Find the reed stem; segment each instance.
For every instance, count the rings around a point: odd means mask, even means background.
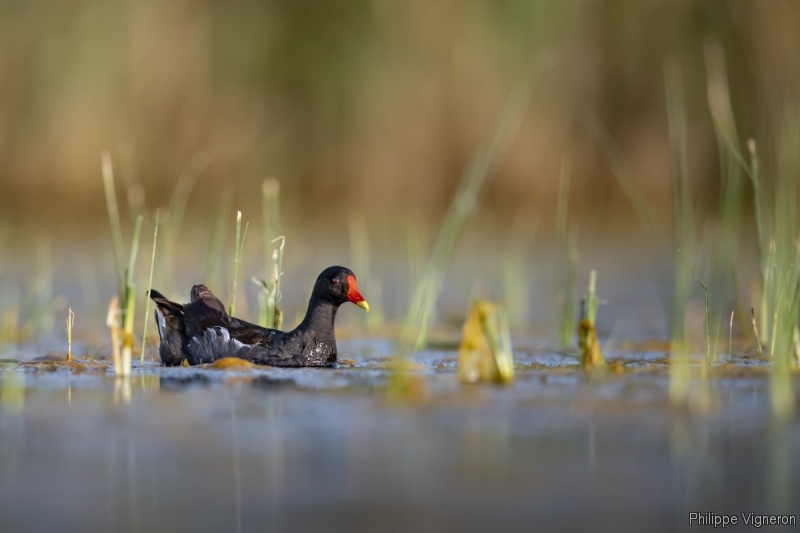
[[[156,211],[151,261],[150,270],[147,288],[148,292],[148,296],[145,303],[144,322],[142,338],[142,345],[140,357],[140,364],[143,364],[148,340],[148,319],[150,304],[149,292],[152,287],[156,249],[159,219],[159,210]]]
[[[235,312],[236,292],[237,294],[238,276],[242,251],[249,223],[245,224],[244,232],[241,231],[242,217],[241,211],[237,211],[236,228],[235,255],[233,278],[232,283],[232,291],[231,300],[229,308],[229,315],[234,316]]]

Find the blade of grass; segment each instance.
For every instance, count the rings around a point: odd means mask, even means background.
[[[411,305],[402,330],[398,350],[401,355],[407,355],[423,346],[425,342],[434,307],[443,279],[448,262],[466,221],[475,210],[486,185],[496,166],[500,156],[518,126],[528,99],[529,84],[524,84],[514,92],[508,101],[493,134],[485,141],[475,154],[462,178],[425,266],[420,283],[416,286]]]
[[[362,213],[350,213],[348,216],[348,222],[351,250],[351,255],[352,267],[356,273],[357,277],[368,282],[371,276],[369,231],[366,219]],[[359,315],[352,316],[361,323],[365,323],[368,319],[369,315]]]
[[[710,337],[710,327],[709,304],[709,293],[708,289],[702,281],[693,273],[696,281],[701,286],[704,291],[705,297],[705,318],[706,340],[706,358],[707,362],[711,362]]]
[[[181,227],[190,196],[199,177],[211,162],[211,155],[203,150],[194,155],[185,168],[178,176],[172,191],[168,208],[163,223],[164,242],[163,251],[163,261],[165,273],[159,275],[166,284],[167,289],[171,290],[175,283],[174,259]]]
[[[151,300],[149,294],[145,302],[144,322],[142,338],[142,347],[140,357],[140,364],[143,364],[148,340],[149,309]],[[156,210],[153,241],[150,270],[147,287],[148,293],[152,286],[155,261],[157,239],[159,219],[159,210]]]
[[[143,217],[139,215],[136,220],[129,259],[129,263],[126,272],[126,284],[123,305],[123,329],[121,369],[121,376],[128,376],[130,373],[132,353],[135,342],[133,331],[135,314],[136,296],[135,270],[138,251],[140,234]]]
[[[68,347],[67,356],[67,361],[72,361],[72,330],[74,326],[74,320],[75,316],[71,308],[69,308],[66,321],[67,328],[66,326]]]
[[[675,61],[667,60],[664,66],[664,74],[671,164],[670,168],[673,196],[673,210],[675,243],[673,251],[674,272],[673,277],[673,292],[670,312],[671,358],[669,390],[671,402],[675,405],[692,405],[692,376],[689,361],[689,352],[685,335],[685,311],[691,294],[693,273],[692,268],[695,258],[695,236],[694,217],[688,163],[688,137],[682,79],[679,66]],[[707,387],[701,386],[700,390],[693,393],[704,399]],[[709,341],[707,332],[707,358],[709,349],[708,345]]]
[[[101,153],[102,173],[107,206],[112,233],[112,237],[114,249],[114,257],[116,272],[118,291],[119,296],[124,295],[124,289],[125,283],[123,267],[123,250],[121,226],[115,188],[112,162],[110,154],[107,150]]]
[[[273,244],[280,241],[280,245],[273,252],[273,293],[270,303],[269,301],[273,327],[275,329],[281,329],[282,326],[283,314],[279,307],[280,302],[282,298],[281,289],[282,273],[282,263],[284,254],[285,242],[285,236],[280,236],[273,240]]]
[[[738,262],[740,230],[742,215],[745,183],[743,173],[749,170],[739,146],[739,141],[735,121],[730,102],[724,52],[722,46],[716,41],[707,41],[704,47],[707,79],[707,97],[717,139],[720,166],[721,182],[719,206],[719,222],[716,226],[717,232],[715,237],[711,281],[711,312],[720,322],[728,303],[738,290],[734,271]]]
[[[734,311],[732,310],[731,312],[729,328],[729,334],[728,353],[727,362],[730,363],[732,362],[732,332],[734,317]]]
[[[235,254],[234,263],[234,270],[232,282],[232,290],[231,299],[229,307],[229,314],[234,317],[235,311],[235,307],[238,279],[238,275],[242,251],[249,223],[245,225],[244,233],[241,232],[242,215],[241,211],[237,211],[236,228]]]
[[[276,263],[275,244],[280,233],[280,218],[279,205],[280,183],[274,177],[263,180],[262,187],[263,210],[262,214],[263,232],[263,240],[265,256],[265,279],[269,287],[267,293],[274,292],[274,274]],[[276,301],[270,303],[268,297],[260,296],[259,323],[266,327],[275,327],[276,318],[275,311]]]
[[[568,203],[570,186],[571,164],[571,159],[565,156],[562,160],[559,182],[556,219],[557,240],[559,248],[560,264],[558,268],[559,278],[557,285],[556,301],[558,314],[557,321],[561,346],[565,348],[570,345],[575,331],[575,311],[574,306],[578,259],[576,228],[568,224]]]
[[[228,218],[232,205],[233,195],[230,187],[226,187],[223,191],[220,202],[215,225],[204,266],[202,278],[209,287],[214,291],[220,288],[222,284],[220,280],[221,276],[220,272],[221,260],[226,239]]]

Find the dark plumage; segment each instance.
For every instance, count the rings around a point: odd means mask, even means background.
[[[191,365],[209,363],[225,357],[237,357],[258,364],[288,367],[315,366],[330,366],[336,363],[337,353],[334,324],[338,307],[347,300],[369,311],[369,306],[358,290],[355,275],[347,268],[335,266],[326,269],[319,275],[315,283],[304,320],[294,330],[287,332],[261,327],[228,315],[222,303],[203,284],[192,287],[190,304],[180,304],[170,301],[157,291],[151,290],[150,295],[157,307],[155,312],[161,341],[159,352],[163,363],[168,366],[181,365],[185,360]]]

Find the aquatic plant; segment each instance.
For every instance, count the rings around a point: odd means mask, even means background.
[[[741,220],[743,216],[744,192],[745,184],[744,173],[746,163],[739,150],[740,143],[730,101],[724,51],[718,41],[707,41],[704,48],[707,84],[707,98],[718,146],[720,173],[720,194],[716,230],[713,241],[713,252],[710,288],[710,314],[719,326],[723,318],[727,314],[729,301],[735,298],[740,308],[740,314],[744,314],[743,304],[738,285],[737,270]]]
[[[66,324],[67,344],[68,348],[67,353],[67,361],[72,361],[72,332],[74,325],[74,320],[75,316],[71,308],[69,308],[66,319]]]
[[[574,225],[568,225],[568,207],[571,160],[565,156],[562,161],[559,183],[556,217],[556,228],[558,248],[557,287],[556,295],[557,325],[561,345],[564,349],[571,344],[575,328],[575,313],[574,306],[578,259],[577,236]]]
[[[107,206],[111,228],[114,251],[114,259],[118,289],[118,293],[121,297],[124,292],[123,251],[122,233],[114,181],[113,167],[109,151],[104,151],[101,155],[101,167]]]
[[[800,141],[800,121],[796,113],[786,112],[781,128],[773,166],[773,186],[771,191],[765,185],[762,179],[755,141],[748,142],[751,155],[750,174],[754,189],[754,200],[756,204],[756,215],[760,245],[761,282],[762,336],[759,340],[768,343],[771,362],[771,384],[773,412],[781,419],[787,419],[794,411],[794,392],[791,379],[791,362],[798,357],[797,334],[798,317],[800,313],[800,249],[798,245],[797,188],[796,177],[799,169],[796,147]]]
[[[242,215],[241,211],[238,211],[236,221],[236,233],[234,263],[234,268],[232,280],[231,298],[229,306],[229,313],[232,317],[235,313],[235,308],[238,280],[238,275],[241,259],[242,250],[243,248],[249,223],[245,224],[244,233],[242,233]]]
[[[226,239],[228,223],[228,219],[232,206],[233,196],[231,187],[225,187],[221,195],[220,202],[210,243],[206,254],[202,276],[205,284],[214,292],[221,290],[223,285],[221,278],[221,262]]]
[[[581,301],[581,318],[578,327],[578,333],[580,353],[580,363],[582,368],[588,372],[601,368],[607,363],[601,352],[596,331],[596,320],[599,303],[596,293],[596,271],[591,269],[589,285],[588,298]]]
[[[259,295],[259,324],[266,327],[280,329],[282,322],[282,315],[278,307],[280,296],[280,283],[282,275],[282,264],[285,241],[280,232],[280,219],[279,204],[280,184],[276,178],[266,178],[262,184],[263,211],[262,216],[263,229],[262,233],[265,256],[265,277],[255,282],[264,289]]]
[[[198,178],[211,162],[211,154],[201,151],[195,154],[178,176],[171,192],[168,207],[163,218],[163,251],[159,278],[168,292],[174,290],[175,278],[175,257],[181,228],[190,196],[196,184]]]
[[[453,199],[449,207],[418,284],[415,288],[413,298],[401,332],[398,352],[405,356],[424,345],[434,308],[447,266],[461,232],[466,222],[476,209],[478,201],[497,165],[500,156],[518,126],[528,98],[529,86],[525,84],[515,90],[509,98],[492,135],[488,137],[475,153],[462,177]]]
[[[121,356],[120,349],[122,338],[120,324],[120,319],[121,311],[120,311],[118,298],[116,295],[111,298],[108,308],[106,320],[106,324],[110,331],[112,351],[112,360],[115,372],[118,377],[123,377],[128,375],[130,369],[124,369],[121,362]]]
[[[671,340],[670,397],[673,404],[682,405],[690,400],[692,377],[689,362],[689,348],[686,344],[684,325],[686,308],[691,292],[693,277],[692,271],[695,258],[695,224],[688,165],[686,114],[680,69],[675,61],[666,61],[664,71],[671,165],[670,166],[673,197],[673,220],[674,246],[667,246],[663,228],[657,221],[654,208],[648,200],[613,140],[597,120],[593,120],[588,123],[590,133],[606,154],[611,164],[613,174],[651,238],[657,260],[657,269],[663,273],[667,271],[668,265],[673,265],[672,282],[673,291],[670,299],[670,336]],[[705,405],[705,387],[701,387],[700,393],[693,397]]]
[[[131,362],[135,341],[133,332],[134,326],[136,298],[135,268],[142,222],[142,215],[139,215],[136,220],[129,258],[129,262],[126,272],[126,276],[123,311],[122,317],[123,323],[122,356],[122,375],[127,376],[130,372]]]
[[[364,282],[366,292],[370,298],[370,313],[366,314],[362,320],[366,323],[367,329],[373,331],[383,326],[384,320],[382,305],[382,299],[380,293],[382,288],[380,281],[371,270],[369,232],[366,218],[361,214],[349,214],[348,223],[350,238],[352,262],[352,268]]]
[[[152,288],[155,262],[156,250],[159,220],[159,210],[156,210],[153,239],[149,278],[148,277],[147,292]],[[149,312],[151,299],[148,296],[145,301],[144,323],[142,337],[142,344],[140,358],[140,364],[143,364],[148,340],[148,334]]]
[[[534,277],[528,256],[531,246],[531,239],[538,227],[538,221],[532,222],[526,214],[528,205],[517,213],[509,231],[505,244],[502,262],[502,276],[503,298],[511,327],[527,327],[529,323],[531,281]]]
[[[706,352],[706,361],[710,363],[712,360],[710,345],[710,329],[709,296],[709,291],[705,284],[695,275],[695,279],[704,291],[705,299],[705,308]]]
[[[486,382],[501,384],[510,384],[514,377],[514,363],[510,337],[510,330],[506,313],[503,307],[484,301],[479,300],[474,302],[463,326],[461,343],[459,349],[459,365],[458,376],[460,380],[467,383]]]
[[[271,261],[272,270],[267,281],[253,276],[252,281],[261,288],[260,298],[263,298],[263,306],[266,316],[266,327],[274,329],[282,329],[283,313],[279,306],[281,299],[281,282],[283,274],[282,266],[285,244],[285,236],[278,236],[271,244],[280,243],[277,248],[273,248]]]
[[[114,355],[114,363],[115,373],[119,376],[128,376],[130,372],[131,360],[135,342],[133,333],[135,313],[136,297],[135,271],[139,240],[142,222],[142,214],[137,216],[134,227],[127,268],[123,269],[123,248],[121,228],[115,190],[113,168],[110,155],[106,150],[101,157],[103,179],[115,253],[115,260],[118,282],[118,298],[113,298],[107,317],[107,322],[112,331],[112,348]],[[121,314],[122,328],[119,330],[119,318],[116,314]],[[116,310],[112,314],[112,306]]]

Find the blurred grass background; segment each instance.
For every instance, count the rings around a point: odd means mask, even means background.
[[[287,236],[287,274],[293,283],[329,264],[357,259],[352,227],[368,227],[367,254],[376,257],[392,249],[411,258],[395,269],[372,263],[382,274],[377,284],[404,293],[395,276],[420,269],[413,258],[425,253],[472,155],[493,124],[509,94],[537,61],[550,65],[533,93],[520,127],[481,204],[479,228],[489,251],[513,228],[519,246],[528,246],[535,227],[543,240],[555,235],[559,178],[564,157],[571,161],[569,211],[581,220],[581,238],[588,234],[606,238],[645,234],[587,124],[598,123],[607,129],[657,213],[669,228],[673,216],[664,68],[667,58],[680,66],[685,92],[688,171],[699,212],[715,213],[720,195],[720,156],[708,104],[704,47],[711,39],[724,49],[732,108],[740,139],[769,138],[776,117],[797,105],[800,5],[792,1],[608,0],[541,1],[503,0],[269,0],[10,1],[0,0],[0,248],[7,268],[15,250],[26,280],[37,279],[36,287],[3,291],[10,302],[27,299],[16,292],[39,293],[43,301],[80,283],[82,299],[104,306],[109,267],[112,248],[101,176],[100,153],[107,149],[113,158],[126,240],[137,214],[146,214],[143,236],[152,231],[152,214],[161,207],[165,250],[159,253],[154,284],[176,298],[189,288],[177,283],[175,270],[194,283],[208,270],[220,270],[219,280],[230,279],[233,213],[238,209],[251,224],[242,279],[263,271],[261,183],[269,175],[281,181],[281,224]],[[219,212],[230,211],[228,234],[217,265],[209,264]],[[464,297],[483,292],[473,279],[455,280]],[[104,253],[93,258],[72,253],[88,242]],[[55,290],[51,268],[71,280]],[[301,288],[287,298],[302,303],[307,282]],[[326,247],[341,250],[339,255],[319,252]],[[176,212],[185,213],[176,228]]]
[[[199,160],[204,164],[186,214],[188,220],[214,218],[222,188],[233,186],[236,207],[245,213],[258,211],[260,182],[269,174],[281,180],[284,218],[339,225],[346,232],[347,221],[329,222],[356,209],[371,217],[404,216],[412,210],[435,218],[444,211],[466,163],[512,87],[541,52],[557,61],[537,92],[521,128],[490,189],[484,210],[509,219],[520,206],[533,205],[552,220],[562,155],[569,152],[573,161],[573,207],[580,211],[592,206],[604,215],[628,209],[604,159],[581,124],[594,115],[608,128],[650,195],[666,194],[669,156],[663,88],[663,60],[668,55],[680,62],[686,83],[691,172],[701,186],[716,187],[718,155],[706,101],[702,46],[711,37],[725,48],[734,111],[743,139],[754,135],[771,102],[796,98],[800,6],[793,2],[618,1],[424,0],[311,0],[231,1],[171,0],[32,2],[0,1],[0,205],[5,221],[17,228],[45,226],[56,231],[98,224],[106,219],[98,154],[109,148],[125,183],[142,183],[148,208],[166,204],[179,173]]]

